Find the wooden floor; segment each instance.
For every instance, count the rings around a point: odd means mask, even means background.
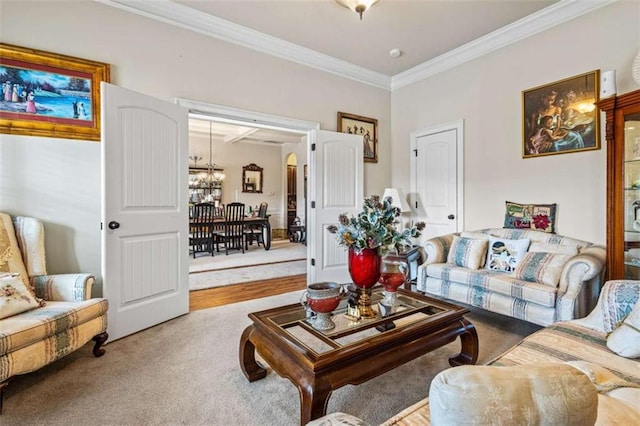
[[[190,293],[190,311],[192,311],[244,301],[305,289],[306,287],[306,274],[243,283],[208,289],[192,291]]]

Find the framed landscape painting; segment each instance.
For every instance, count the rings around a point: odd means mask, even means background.
[[[378,128],[377,119],[374,119],[347,113],[342,112],[338,112],[338,132],[354,134],[363,136],[364,152],[364,162],[370,162],[377,163],[378,159]]]
[[[110,68],[108,64],[0,43],[0,133],[35,136],[91,140],[100,141],[100,81],[109,82]]]
[[[583,74],[527,90],[522,92],[523,114],[523,139],[522,146],[523,158],[527,158],[600,149],[599,111],[595,104],[599,101],[599,70]]]

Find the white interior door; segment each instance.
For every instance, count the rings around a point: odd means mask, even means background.
[[[426,227],[421,237],[421,241],[437,236],[462,230],[463,222],[462,201],[463,165],[462,150],[463,126],[462,120],[456,122],[414,132],[411,137],[412,171],[410,202],[414,213],[415,221],[425,221]]]
[[[335,236],[327,231],[328,225],[337,224],[340,213],[356,214],[361,210],[363,199],[363,136],[319,130],[314,132],[315,136],[309,156],[309,201],[309,220],[307,233],[310,250],[311,264],[308,275],[308,282],[333,281],[341,283],[350,282],[347,266],[347,251],[337,243]]]
[[[102,237],[103,251],[102,271],[104,295],[109,299],[108,332],[112,341],[188,312],[188,223],[187,198],[188,112],[185,108],[102,82],[101,86],[102,118],[102,183],[103,197],[102,220],[103,226]]]

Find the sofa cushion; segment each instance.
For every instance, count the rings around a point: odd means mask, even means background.
[[[0,355],[0,382],[17,375],[32,372],[74,351],[93,339],[92,338],[105,331],[107,326],[107,315],[105,314],[76,326],[68,328],[54,335],[34,342],[25,347]]]
[[[491,365],[506,366],[524,364],[537,364],[559,362],[576,361],[580,360],[596,364],[607,369],[612,373],[621,378],[636,385],[640,385],[640,368],[637,360],[629,359],[615,355],[607,348],[606,343],[607,333],[590,328],[586,328],[571,322],[558,322],[531,335],[493,361]]]
[[[556,204],[523,204],[506,201],[506,210],[504,224],[504,228],[529,229],[551,233],[555,233],[556,211]]]
[[[533,241],[552,244],[567,245],[573,245],[578,246],[579,250],[592,245],[592,243],[587,241],[572,238],[555,234],[548,233],[536,230],[522,229],[492,228],[486,228],[474,232],[486,233],[499,238],[516,239],[522,239],[527,238]]]
[[[506,367],[478,366],[462,366],[448,369],[438,374],[433,380],[430,387],[429,396],[432,425],[462,425],[511,424],[544,424],[581,425],[594,424],[597,417],[598,395],[589,378],[582,372],[570,366],[561,364],[547,364]]]
[[[18,276],[11,274],[7,274],[3,276],[0,275],[0,319],[6,318],[26,311],[40,307],[40,303],[25,286],[23,282]]]
[[[631,280],[609,280],[607,286],[604,287],[598,301],[598,305],[610,307],[602,310],[602,326],[605,331],[610,332],[614,331],[621,324],[634,308],[640,299],[640,293],[638,289],[637,281]]]
[[[629,315],[625,319],[607,338],[607,347],[619,355],[628,358],[640,358],[640,302],[637,302],[635,306]]]
[[[490,237],[488,246],[486,268],[493,270],[510,272],[514,270],[527,251],[530,241],[529,239],[523,239],[515,240],[492,237]]]
[[[565,265],[572,256],[568,255],[546,253],[540,252],[528,252],[522,259],[514,270],[513,277],[519,280],[523,280],[543,284],[554,287],[558,286],[561,274]]]
[[[530,246],[528,250],[530,252],[541,252],[548,253],[569,255],[574,256],[579,253],[579,245],[568,244],[562,245],[564,244],[543,243],[543,242],[532,241]]]
[[[32,310],[0,320],[0,356],[16,350],[51,336],[105,314],[108,308],[108,303],[106,299],[96,299],[79,302],[48,302],[46,306],[38,309]]]
[[[441,280],[446,285],[450,282],[460,283],[470,287],[485,291],[494,292],[547,307],[555,307],[557,289],[545,285],[517,279],[506,273],[488,270],[473,270],[466,268],[453,266],[450,264],[431,264],[427,266],[426,274],[431,279]]]
[[[487,250],[487,240],[463,238],[455,236],[447,257],[447,262],[459,266],[466,267],[472,269],[478,269],[483,264]]]

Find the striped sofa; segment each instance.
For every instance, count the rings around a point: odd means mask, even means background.
[[[629,281],[618,280],[607,282],[603,288],[597,305],[593,311],[585,318],[555,323],[529,336],[488,364],[497,367],[507,367],[533,365],[563,364],[570,363],[586,373],[597,389],[597,418],[596,425],[621,425],[640,424],[640,358],[625,358],[611,351],[607,346],[607,336],[621,324],[636,304],[640,304],[640,281]],[[423,426],[432,424],[429,398],[425,398],[388,419],[382,426]],[[349,425],[354,426],[367,426],[365,421],[344,413],[337,412],[311,422],[309,426]],[[492,413],[494,424],[513,424],[501,417],[507,411],[508,402],[504,401]],[[604,367],[609,375],[615,379],[607,377],[605,382],[597,375],[591,375],[583,369],[585,365]],[[441,424],[433,419],[433,423]],[[450,369],[440,374],[446,374]]]
[[[447,256],[455,236],[461,236],[460,232],[430,239],[423,245],[427,260],[418,267],[417,291],[442,297],[545,326],[557,321],[568,320],[585,316],[595,304],[602,281],[606,255],[605,247],[588,242],[539,231],[497,228],[489,228],[466,234],[483,235],[512,240],[528,239],[532,242],[577,248],[578,254],[572,257],[562,268],[558,285],[554,286],[514,278],[511,273],[485,269],[471,269],[447,263]]]
[[[7,253],[15,253],[9,261],[0,263],[0,272],[13,274],[29,278],[27,282],[34,288],[37,297],[44,300],[44,306],[33,309],[0,319],[0,414],[2,410],[2,399],[4,392],[13,376],[32,372],[72,352],[94,339],[93,354],[98,357],[104,354],[102,346],[109,336],[106,334],[108,301],[102,298],[91,298],[91,289],[95,278],[89,274],[75,274],[47,275],[44,253],[44,230],[42,222],[38,219],[26,217],[12,217],[4,213],[0,213],[0,228],[9,245],[3,249]]]

